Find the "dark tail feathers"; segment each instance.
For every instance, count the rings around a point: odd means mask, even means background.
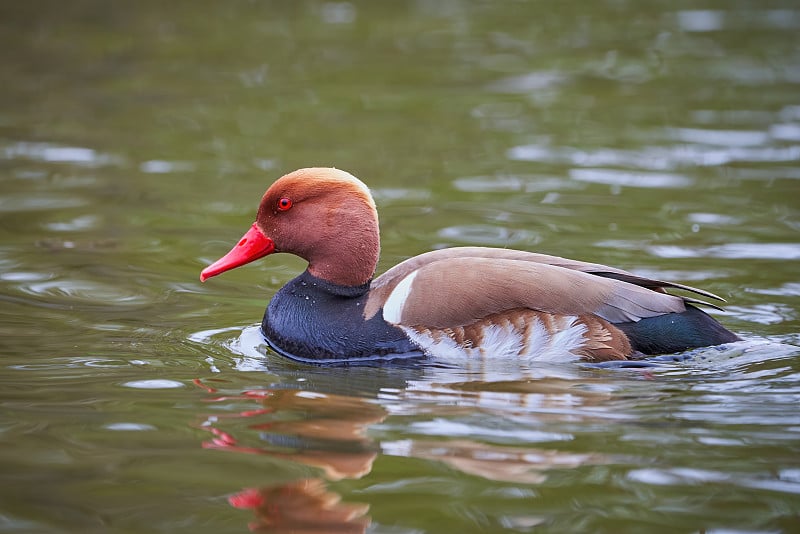
[[[699,309],[687,304],[685,313],[671,313],[655,317],[642,319],[637,322],[614,323],[616,327],[623,331],[628,337],[634,350],[649,355],[675,353],[694,348],[717,345],[742,340],[738,336],[724,328],[721,324],[704,312]]]

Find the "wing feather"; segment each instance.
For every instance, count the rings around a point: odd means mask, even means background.
[[[374,280],[371,285],[370,296],[365,307],[365,317],[370,318],[379,312],[399,282],[412,273],[441,262],[428,276],[438,278],[439,290],[421,281],[415,285],[426,293],[435,292],[437,299],[451,300],[454,293],[475,291],[491,286],[491,291],[501,294],[511,293],[509,299],[496,299],[500,301],[510,302],[519,297],[519,290],[510,291],[503,288],[534,285],[538,302],[556,302],[568,295],[560,294],[553,288],[564,289],[560,283],[549,289],[538,277],[543,271],[535,265],[543,265],[558,269],[554,271],[543,270],[549,274],[548,281],[571,281],[581,295],[584,308],[594,308],[596,314],[612,322],[624,322],[685,309],[684,303],[704,304],[716,308],[713,304],[688,297],[667,295],[663,288],[673,288],[695,293],[711,299],[725,300],[711,292],[685,285],[638,276],[624,270],[604,265],[518,250],[483,247],[455,247],[425,253],[402,262]],[[471,272],[473,258],[487,260],[497,268],[483,263],[481,279],[476,281],[474,288],[463,282],[464,277]],[[506,261],[519,262],[528,266],[515,264],[515,274],[501,272],[495,281],[485,277],[503,270]],[[581,309],[573,296],[572,309]],[[575,277],[570,274],[581,273],[590,277]],[[500,306],[498,301],[492,308]]]
[[[467,325],[491,314],[518,308],[526,308],[559,315],[577,315],[593,314],[612,322],[627,322],[672,312],[685,311],[683,300],[679,297],[653,291],[639,286],[613,279],[593,276],[587,273],[553,265],[524,260],[467,256],[443,259],[424,264],[405,276],[414,275],[409,286],[404,284],[402,304],[393,301],[392,323],[410,326],[421,325],[434,328],[446,328]],[[390,290],[385,300],[394,295]]]

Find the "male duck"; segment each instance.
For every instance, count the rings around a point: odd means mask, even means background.
[[[275,252],[290,252],[308,261],[308,269],[277,292],[269,303],[262,322],[262,331],[272,349],[292,359],[321,363],[425,356],[452,361],[472,357],[515,357],[533,360],[552,360],[579,357],[589,361],[623,360],[737,341],[738,337],[694,305],[695,299],[667,294],[663,288],[677,288],[722,301],[714,294],[688,286],[640,277],[616,268],[530,252],[484,247],[458,247],[428,252],[406,260],[373,280],[380,250],[377,208],[367,186],[348,172],[332,168],[299,169],[277,180],[264,194],[254,223],[232,250],[201,272],[201,281]]]

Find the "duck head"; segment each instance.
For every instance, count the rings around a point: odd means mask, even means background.
[[[270,254],[284,252],[296,255],[308,261],[310,274],[337,285],[356,286],[369,282],[376,269],[380,248],[377,210],[372,196],[365,184],[347,172],[332,168],[304,168],[285,175],[272,184],[263,196],[253,225],[227,254],[203,270],[200,277],[202,281]]]

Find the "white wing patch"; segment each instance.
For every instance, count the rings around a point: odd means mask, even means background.
[[[413,281],[418,271],[413,271],[396,285],[385,302],[383,309],[383,316],[386,321],[393,324],[399,324],[401,320],[404,305],[410,292]]]

